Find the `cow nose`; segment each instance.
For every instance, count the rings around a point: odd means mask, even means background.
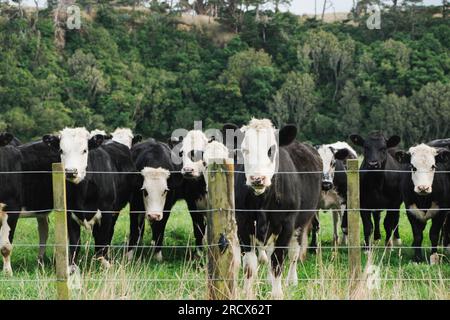
[[[150,221],[161,221],[163,217],[162,213],[156,212],[151,212],[146,214],[146,218]]]
[[[374,168],[378,168],[379,166],[379,162],[377,161],[368,161],[368,163],[369,167]]]
[[[65,170],[66,178],[71,179],[72,179],[76,178],[77,174],[77,169],[67,169]]]
[[[421,193],[430,193],[431,191],[431,187],[429,186],[424,185],[421,185],[417,186],[417,188],[420,194]]]
[[[264,184],[265,181],[265,177],[263,176],[250,176],[250,180],[252,185],[256,186],[260,186]]]
[[[327,191],[333,188],[333,183],[330,181],[322,181],[322,189],[325,191]]]
[[[182,169],[182,174],[186,176],[192,176],[194,171],[194,169],[189,167],[186,167]]]

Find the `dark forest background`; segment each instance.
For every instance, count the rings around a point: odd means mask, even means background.
[[[0,3],[0,131],[10,131],[26,142],[67,126],[81,126],[110,130],[120,126],[130,127],[147,137],[166,138],[177,128],[192,128],[194,120],[202,120],[205,127],[219,127],[227,121],[243,125],[252,117],[268,117],[278,125],[295,122],[299,128],[299,138],[316,143],[346,140],[347,135],[354,132],[364,133],[379,129],[387,133],[401,135],[405,145],[450,136],[450,22],[446,0],[441,7],[421,7],[419,1],[393,1],[382,6],[381,30],[369,30],[365,24],[369,14],[366,8],[367,1],[360,1],[345,19],[330,23],[322,21],[322,17],[302,17],[278,11],[278,5],[290,1],[276,0],[272,10],[260,10],[261,0],[211,1],[203,0],[190,5],[182,2],[173,8],[161,1],[147,1],[147,8],[142,7],[145,1],[76,1],[81,8],[81,29],[68,30],[65,25],[67,18],[62,9],[71,1],[50,1],[49,8],[38,10]],[[192,17],[187,11],[200,14]]]

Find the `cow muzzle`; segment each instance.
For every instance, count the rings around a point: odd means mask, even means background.
[[[372,169],[379,169],[381,167],[379,161],[375,161],[377,160],[373,161],[368,161],[367,163],[369,168]]]
[[[192,168],[188,167],[184,167],[183,169],[182,167],[181,174],[182,174],[184,178],[186,178],[190,179],[195,178],[195,170]]]
[[[149,212],[151,213],[146,213],[146,217],[148,221],[152,222],[157,221],[157,222],[162,220],[163,216],[163,213],[161,212]]]
[[[331,190],[334,186],[332,181],[327,180],[323,180],[322,183],[322,190],[327,191]]]
[[[431,186],[423,185],[418,185],[420,186],[416,186],[414,190],[417,194],[422,195],[427,195],[431,193],[432,192],[432,188]]]

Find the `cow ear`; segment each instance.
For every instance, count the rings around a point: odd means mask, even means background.
[[[214,141],[216,141],[216,137],[215,136],[211,136],[208,140],[208,143],[210,143]]]
[[[448,162],[450,159],[450,151],[447,149],[441,148],[437,150],[438,152],[437,156],[435,157],[436,161],[436,162],[441,163]]]
[[[0,134],[0,146],[4,146],[8,145],[13,139],[15,137],[11,134],[7,132]]]
[[[410,153],[405,152],[400,150],[395,153],[395,158],[399,163],[406,164],[410,163],[411,157]]]
[[[171,149],[172,149],[178,144],[182,142],[183,138],[184,137],[170,137],[168,140],[168,144],[170,148]]]
[[[356,134],[351,134],[349,137],[349,138],[352,142],[354,144],[358,146],[364,146],[364,143],[365,141],[360,135]]]
[[[346,158],[350,155],[350,151],[346,148],[345,148],[337,150],[334,154],[335,158],[339,160],[343,160],[348,159]]]
[[[60,148],[60,138],[56,136],[52,135],[44,135],[42,139],[43,143],[45,143],[47,146],[56,150],[59,150]]]
[[[398,135],[393,135],[387,140],[386,144],[387,148],[391,148],[395,147],[400,143],[401,139]]]
[[[102,145],[103,141],[104,143],[105,138],[103,135],[99,134],[94,136],[88,141],[88,147],[90,150],[93,149],[97,148]]]
[[[139,134],[138,134],[134,136],[132,140],[132,145],[134,145],[141,142],[143,140],[143,136]]]
[[[280,130],[279,135],[279,145],[282,146],[286,146],[290,144],[296,139],[297,133],[297,129],[295,125],[286,125]]]
[[[320,144],[317,144],[313,146],[316,150],[319,150],[321,146]]]
[[[104,137],[105,140],[111,140],[113,138],[112,134],[106,134]]]

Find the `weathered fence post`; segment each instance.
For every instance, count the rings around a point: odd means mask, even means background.
[[[59,300],[66,300],[70,299],[69,289],[68,285],[69,267],[68,237],[67,220],[66,184],[63,165],[60,163],[54,163],[52,166],[54,210],[55,214],[55,246],[57,289],[57,296]]]
[[[208,257],[208,299],[213,300],[228,300],[236,298],[237,280],[240,263],[240,249],[237,234],[237,227],[235,219],[234,174],[234,166],[232,162],[224,159],[212,159],[208,164],[208,204],[207,223]]]
[[[359,173],[359,164],[358,159],[347,159],[347,182],[348,188],[347,192],[348,224],[348,258],[350,282],[350,288],[354,288],[361,276],[361,258],[360,235],[360,196]]]

